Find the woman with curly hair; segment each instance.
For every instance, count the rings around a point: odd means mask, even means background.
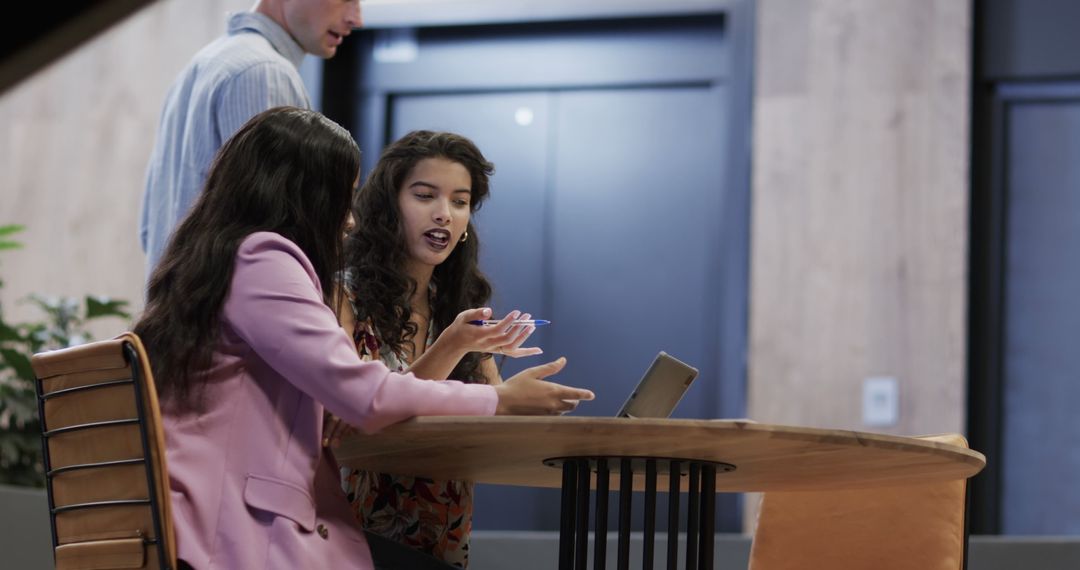
[[[470,383],[501,384],[491,353],[516,357],[540,354],[540,348],[521,348],[522,342],[533,332],[533,326],[513,325],[514,320],[531,317],[514,310],[494,326],[471,326],[470,321],[491,319],[491,309],[484,307],[491,295],[491,285],[478,268],[479,238],[470,218],[488,196],[492,165],[469,139],[450,132],[414,131],[388,146],[358,194],[355,207],[356,225],[347,243],[345,288],[352,308],[339,312],[346,327],[351,319],[353,337],[362,358],[381,360],[395,371],[412,371],[417,377],[442,379],[450,377]],[[467,567],[472,514],[472,483],[460,481],[441,481],[360,471],[345,472],[344,485],[364,529],[430,554],[456,567]]]

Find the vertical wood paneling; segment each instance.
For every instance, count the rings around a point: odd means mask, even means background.
[[[963,431],[965,415],[965,340],[968,191],[968,142],[971,14],[969,2],[953,0],[761,0],[758,4],[758,25],[754,123],[749,399],[749,416],[759,421],[826,427],[861,429],[861,388],[866,376],[895,376],[900,385],[900,418],[897,426],[873,430],[909,434]]]
[[[0,96],[0,224],[21,223],[29,228],[18,238],[26,244],[24,249],[0,253],[0,272],[6,284],[1,294],[7,319],[37,319],[36,310],[16,302],[28,294],[67,295],[101,294],[130,300],[138,311],[142,303],[144,260],[137,238],[137,224],[145,170],[165,93],[179,71],[200,47],[225,31],[225,13],[250,8],[251,0],[214,0],[208,1],[162,0],[152,4]],[[101,324],[99,335],[112,335],[126,325],[114,321]]]
[[[758,0],[754,100],[748,396],[748,417],[765,422],[914,434],[964,431],[966,412],[966,337],[969,164],[968,156],[971,4],[964,0]],[[899,382],[899,420],[896,426],[868,428],[862,424],[862,383],[869,376],[894,376]],[[751,532],[756,516],[756,494],[746,500],[744,526]]]

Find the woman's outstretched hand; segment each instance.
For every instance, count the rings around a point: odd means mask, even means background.
[[[592,391],[565,386],[543,380],[557,373],[565,366],[566,360],[563,356],[556,360],[542,365],[529,368],[512,377],[500,385],[495,386],[499,399],[496,411],[496,415],[555,415],[569,412],[575,409],[581,400],[591,400],[595,397]]]
[[[469,322],[491,319],[491,308],[479,308],[463,310],[443,332],[438,339],[442,340],[445,336],[447,342],[461,353],[474,352],[485,352],[505,355],[514,358],[542,354],[540,347],[520,347],[536,329],[534,325],[512,325],[514,320],[526,320],[531,318],[531,314],[513,310],[496,324],[479,326]]]

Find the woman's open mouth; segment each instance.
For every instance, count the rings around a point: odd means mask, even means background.
[[[426,242],[433,249],[437,251],[441,251],[447,248],[450,242],[450,232],[443,229],[435,229],[427,231],[423,234]]]

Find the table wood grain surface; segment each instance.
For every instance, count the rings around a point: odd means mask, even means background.
[[[965,448],[907,437],[855,431],[765,424],[744,420],[636,419],[565,416],[546,417],[498,416],[494,417],[419,417],[390,427],[377,434],[357,434],[346,438],[334,452],[340,464],[382,472],[445,479],[469,480],[484,483],[557,488],[561,486],[561,470],[544,464],[544,460],[559,457],[604,456],[654,457],[721,462],[734,465],[735,470],[717,475],[715,488],[720,492],[739,492],[863,488],[972,477],[985,466],[985,457],[979,452]],[[644,476],[635,473],[635,489],[644,490]],[[667,489],[667,475],[658,477],[658,488]],[[612,489],[618,488],[618,477],[611,477]]]

